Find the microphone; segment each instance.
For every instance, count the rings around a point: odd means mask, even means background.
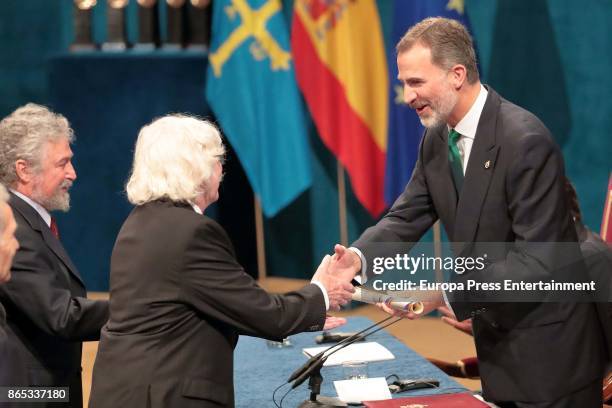
[[[355,287],[355,291],[352,295],[352,300],[373,304],[379,303],[383,303],[392,308],[399,311],[407,311],[418,315],[422,313],[424,309],[424,305],[421,301],[409,298],[399,297],[382,292],[361,287]]]
[[[317,344],[328,343],[337,343],[354,335],[356,333],[346,333],[338,332],[332,333],[325,330],[322,334],[315,337],[315,341]],[[362,337],[360,340],[361,341],[365,340]]]
[[[360,339],[361,335],[375,327],[387,321],[394,316],[390,316],[378,322],[377,322],[366,328],[341,341],[325,350],[324,350],[313,356],[302,366],[295,370],[288,379],[287,382],[290,382],[294,380],[299,376],[321,357],[325,352],[329,352],[331,349],[342,346],[342,345],[355,339]]]
[[[321,352],[314,356],[303,366],[295,372],[292,375],[288,381],[291,382],[294,378],[295,380],[291,388],[294,389],[303,383],[310,376],[312,372],[321,368],[329,356],[348,346],[381,330],[403,319],[401,316],[392,321],[381,326],[381,324],[386,322],[395,316],[390,316],[382,320],[359,332],[355,335]],[[374,330],[368,333],[364,333],[374,327],[379,326]],[[301,373],[296,376],[293,375],[300,371]]]

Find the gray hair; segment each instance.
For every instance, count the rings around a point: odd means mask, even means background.
[[[0,122],[0,182],[6,186],[12,186],[17,180],[15,162],[21,159],[29,163],[36,171],[40,170],[47,143],[54,142],[66,138],[71,144],[74,140],[74,135],[68,121],[63,115],[54,113],[46,107],[32,103],[28,104],[16,110]]]
[[[225,151],[219,130],[210,122],[186,115],[177,114],[163,117],[155,120],[140,130],[136,144],[132,171],[126,189],[129,202],[135,205],[139,205],[162,198],[167,198],[173,201],[193,201],[206,190],[215,165],[224,156]]]
[[[470,84],[478,82],[479,76],[476,59],[476,55],[472,39],[465,26],[456,20],[440,17],[431,17],[423,20],[410,28],[397,44],[396,49],[398,55],[409,50],[416,44],[420,44],[430,49],[432,57],[432,63],[444,69],[449,69],[456,64],[460,64],[466,67],[467,75],[467,79]]]

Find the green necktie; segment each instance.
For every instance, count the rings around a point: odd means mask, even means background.
[[[457,146],[457,142],[461,136],[458,132],[453,129],[451,129],[448,136],[449,156],[449,161],[455,186],[458,194],[462,191],[461,190],[464,178],[463,167],[461,157],[459,150]]]

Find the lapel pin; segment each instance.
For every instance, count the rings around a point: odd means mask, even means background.
[[[488,160],[484,163],[484,168],[487,169],[489,169],[491,166],[491,162],[492,161]]]

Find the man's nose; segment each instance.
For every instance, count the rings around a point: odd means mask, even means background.
[[[404,86],[404,101],[408,106],[416,100],[417,96],[416,92],[409,87],[408,86]]]
[[[69,163],[68,164],[67,169],[66,178],[72,181],[76,180],[77,176],[75,169],[71,162]]]

